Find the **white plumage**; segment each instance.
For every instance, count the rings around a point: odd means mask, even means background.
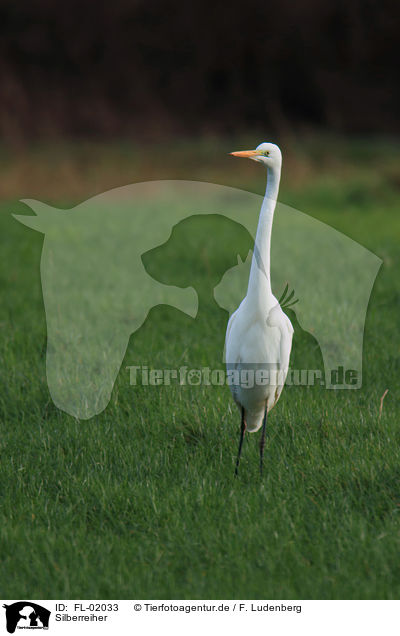
[[[226,333],[225,354],[228,372],[235,373],[241,379],[231,384],[232,395],[242,414],[241,434],[236,469],[237,474],[245,431],[254,432],[263,427],[260,443],[260,469],[262,470],[267,413],[271,410],[280,397],[288,371],[293,332],[292,324],[281,308],[277,299],[272,293],[270,277],[270,252],[272,225],[279,187],[282,159],[280,148],[272,143],[261,143],[256,150],[231,153],[235,156],[248,157],[264,164],[268,170],[267,187],[260,214],[252,260],[249,282],[246,296],[229,320]]]

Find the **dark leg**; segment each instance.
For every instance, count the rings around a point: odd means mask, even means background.
[[[260,474],[262,477],[263,471],[263,459],[265,443],[266,424],[267,420],[267,408],[266,406],[265,410],[262,428],[260,443]]]
[[[238,471],[240,460],[243,442],[244,436],[246,429],[246,425],[244,408],[242,406],[241,411],[241,428],[239,446],[237,459],[236,463],[235,474],[236,477],[238,475]]]

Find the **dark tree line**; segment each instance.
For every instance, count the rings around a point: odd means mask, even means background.
[[[400,9],[398,3],[372,0],[243,0],[239,3],[215,2],[192,3],[175,0],[153,2],[149,0],[65,1],[44,0],[20,1],[3,0],[0,4],[0,135],[9,141],[55,135],[82,136],[133,136],[142,138],[173,134],[229,133],[266,125],[273,129],[316,126],[347,133],[397,133],[400,92],[398,77],[398,37]]]

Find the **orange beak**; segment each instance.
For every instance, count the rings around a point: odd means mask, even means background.
[[[249,150],[245,151],[239,151],[228,153],[230,154],[237,157],[246,158],[252,158],[260,155],[260,152],[256,150]]]

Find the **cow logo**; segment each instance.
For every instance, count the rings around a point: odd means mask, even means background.
[[[5,604],[3,606],[6,611],[6,627],[8,632],[12,634],[14,633],[16,629],[48,629],[49,619],[51,612],[45,608],[31,601],[20,601],[9,605]]]

